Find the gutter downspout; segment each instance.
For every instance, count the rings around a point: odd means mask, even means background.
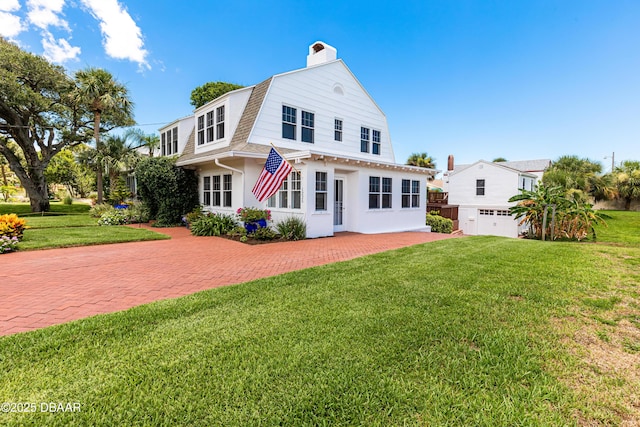
[[[231,171],[240,173],[242,178],[242,182],[241,186],[242,190],[242,204],[244,207],[244,194],[245,176],[243,171],[220,163],[218,158],[214,158],[214,163],[218,166],[225,169],[231,170]]]

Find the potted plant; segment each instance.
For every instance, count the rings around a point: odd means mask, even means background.
[[[237,214],[239,218],[244,224],[247,233],[252,233],[259,228],[263,228],[267,227],[267,221],[271,219],[271,214],[270,210],[266,209],[260,209],[252,207],[246,207],[237,209]]]

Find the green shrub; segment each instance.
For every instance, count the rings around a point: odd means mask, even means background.
[[[294,241],[306,239],[306,223],[301,219],[293,216],[279,222],[275,226],[277,231],[284,239],[289,240],[294,240]]]
[[[269,227],[268,226],[266,227],[260,227],[255,230],[251,235],[254,239],[266,241],[267,240],[273,240],[277,237],[277,233]]]
[[[122,225],[128,223],[127,213],[125,209],[119,210],[121,209],[112,209],[114,210],[103,213],[98,221],[98,225],[103,226]]]
[[[214,213],[215,214],[206,214],[195,220],[191,225],[191,233],[196,236],[218,236],[229,233],[232,230],[238,225],[234,216]]]
[[[192,210],[199,205],[198,194],[198,179],[195,171],[183,169],[175,165],[175,158],[161,157],[153,157],[140,160],[135,171],[138,184],[138,194],[148,207],[151,219],[157,219],[157,225],[166,226],[180,224],[183,214]]]
[[[240,236],[241,238],[244,237],[246,238],[247,234],[246,228],[242,225],[238,225],[232,229],[228,232],[227,233],[228,236],[235,237]]]
[[[183,223],[184,221],[188,227],[189,226],[198,219],[202,217],[204,214],[201,205],[198,205],[190,212],[184,215],[183,219]]]
[[[96,218],[100,218],[104,213],[110,212],[115,210],[115,209],[112,205],[104,203],[100,204],[98,204],[91,207],[89,211],[89,215],[92,217]]]
[[[150,219],[150,213],[148,208],[145,203],[141,202],[132,202],[128,208],[124,210],[127,217],[127,223],[133,224],[134,223],[147,223]]]
[[[68,193],[63,199],[63,204],[68,205],[72,205],[73,201],[73,199]]]
[[[439,215],[434,215],[430,213],[426,215],[426,225],[431,226],[431,231],[433,232],[449,234],[452,233],[453,227],[453,222],[450,218],[445,218]]]

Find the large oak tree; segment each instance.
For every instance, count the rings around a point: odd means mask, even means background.
[[[53,157],[62,150],[89,141],[92,131],[102,132],[120,126],[132,124],[130,110],[122,111],[118,106],[101,110],[86,95],[87,91],[65,72],[64,68],[52,64],[42,57],[24,51],[14,44],[0,37],[0,155],[5,157],[12,171],[16,174],[30,199],[31,207],[33,212],[47,211],[49,207],[48,189],[44,172]],[[96,110],[100,110],[100,120],[95,120]]]

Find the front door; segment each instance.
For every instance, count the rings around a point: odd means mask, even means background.
[[[345,231],[344,202],[344,178],[336,178],[334,181],[334,231],[336,232]]]

